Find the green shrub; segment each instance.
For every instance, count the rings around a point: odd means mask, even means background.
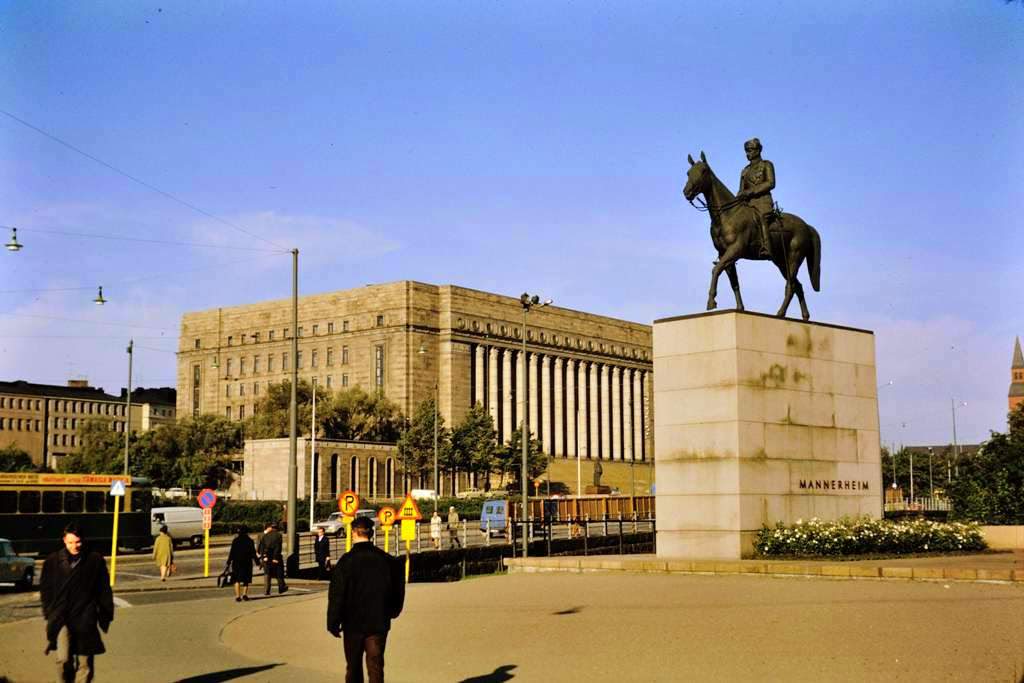
[[[879,520],[867,517],[857,517],[828,522],[814,518],[805,522],[801,520],[791,527],[780,523],[773,527],[762,527],[755,540],[755,549],[760,556],[838,556],[872,554],[934,553],[984,550],[987,546],[979,526],[975,524],[955,523],[941,523],[922,519],[905,521]]]

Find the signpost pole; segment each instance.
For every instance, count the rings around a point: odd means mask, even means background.
[[[209,530],[207,527],[204,531],[204,543],[205,547],[204,556],[204,577],[209,578]]]
[[[386,526],[384,529],[384,550],[389,553],[389,541],[390,527]]]
[[[197,498],[198,502],[203,511],[204,547],[204,577],[209,578],[209,532],[212,525],[212,509],[217,500],[216,492],[208,488],[201,490]]]
[[[110,586],[113,587],[115,584],[116,573],[117,551],[120,499],[124,496],[114,496],[114,512],[111,555]]]
[[[347,553],[351,550],[352,542],[351,523],[353,518],[349,516],[343,516],[343,522],[345,527],[346,535],[345,552]]]

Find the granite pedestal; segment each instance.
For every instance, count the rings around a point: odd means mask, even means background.
[[[874,337],[871,331],[735,311],[720,311],[655,321],[653,334],[655,451],[657,479],[657,549],[659,557],[730,558],[751,557],[755,535],[762,526],[814,517],[828,520],[846,516],[881,516],[880,449]]]

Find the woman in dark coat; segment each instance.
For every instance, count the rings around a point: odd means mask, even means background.
[[[63,535],[64,548],[48,556],[43,565],[40,582],[40,596],[46,623],[47,653],[56,650],[61,680],[74,680],[77,676],[83,680],[92,680],[94,673],[94,656],[105,652],[99,629],[106,632],[114,616],[114,605],[109,576],[104,559],[100,554],[83,549],[81,535],[76,524],[68,524]]]
[[[238,527],[237,534],[232,542],[227,562],[227,569],[230,573],[234,586],[236,602],[248,601],[248,587],[252,580],[253,566],[258,564],[258,557],[254,542],[249,536],[246,527]]]

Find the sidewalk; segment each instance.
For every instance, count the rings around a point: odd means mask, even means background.
[[[537,557],[506,559],[505,565],[510,573],[563,572],[579,573],[599,571],[662,574],[797,576],[850,579],[906,580],[1005,583],[1024,587],[1024,552],[1002,552],[970,555],[901,558],[845,561],[823,560],[724,560],[708,559],[700,560],[661,558],[654,555],[616,555],[581,557]]]

